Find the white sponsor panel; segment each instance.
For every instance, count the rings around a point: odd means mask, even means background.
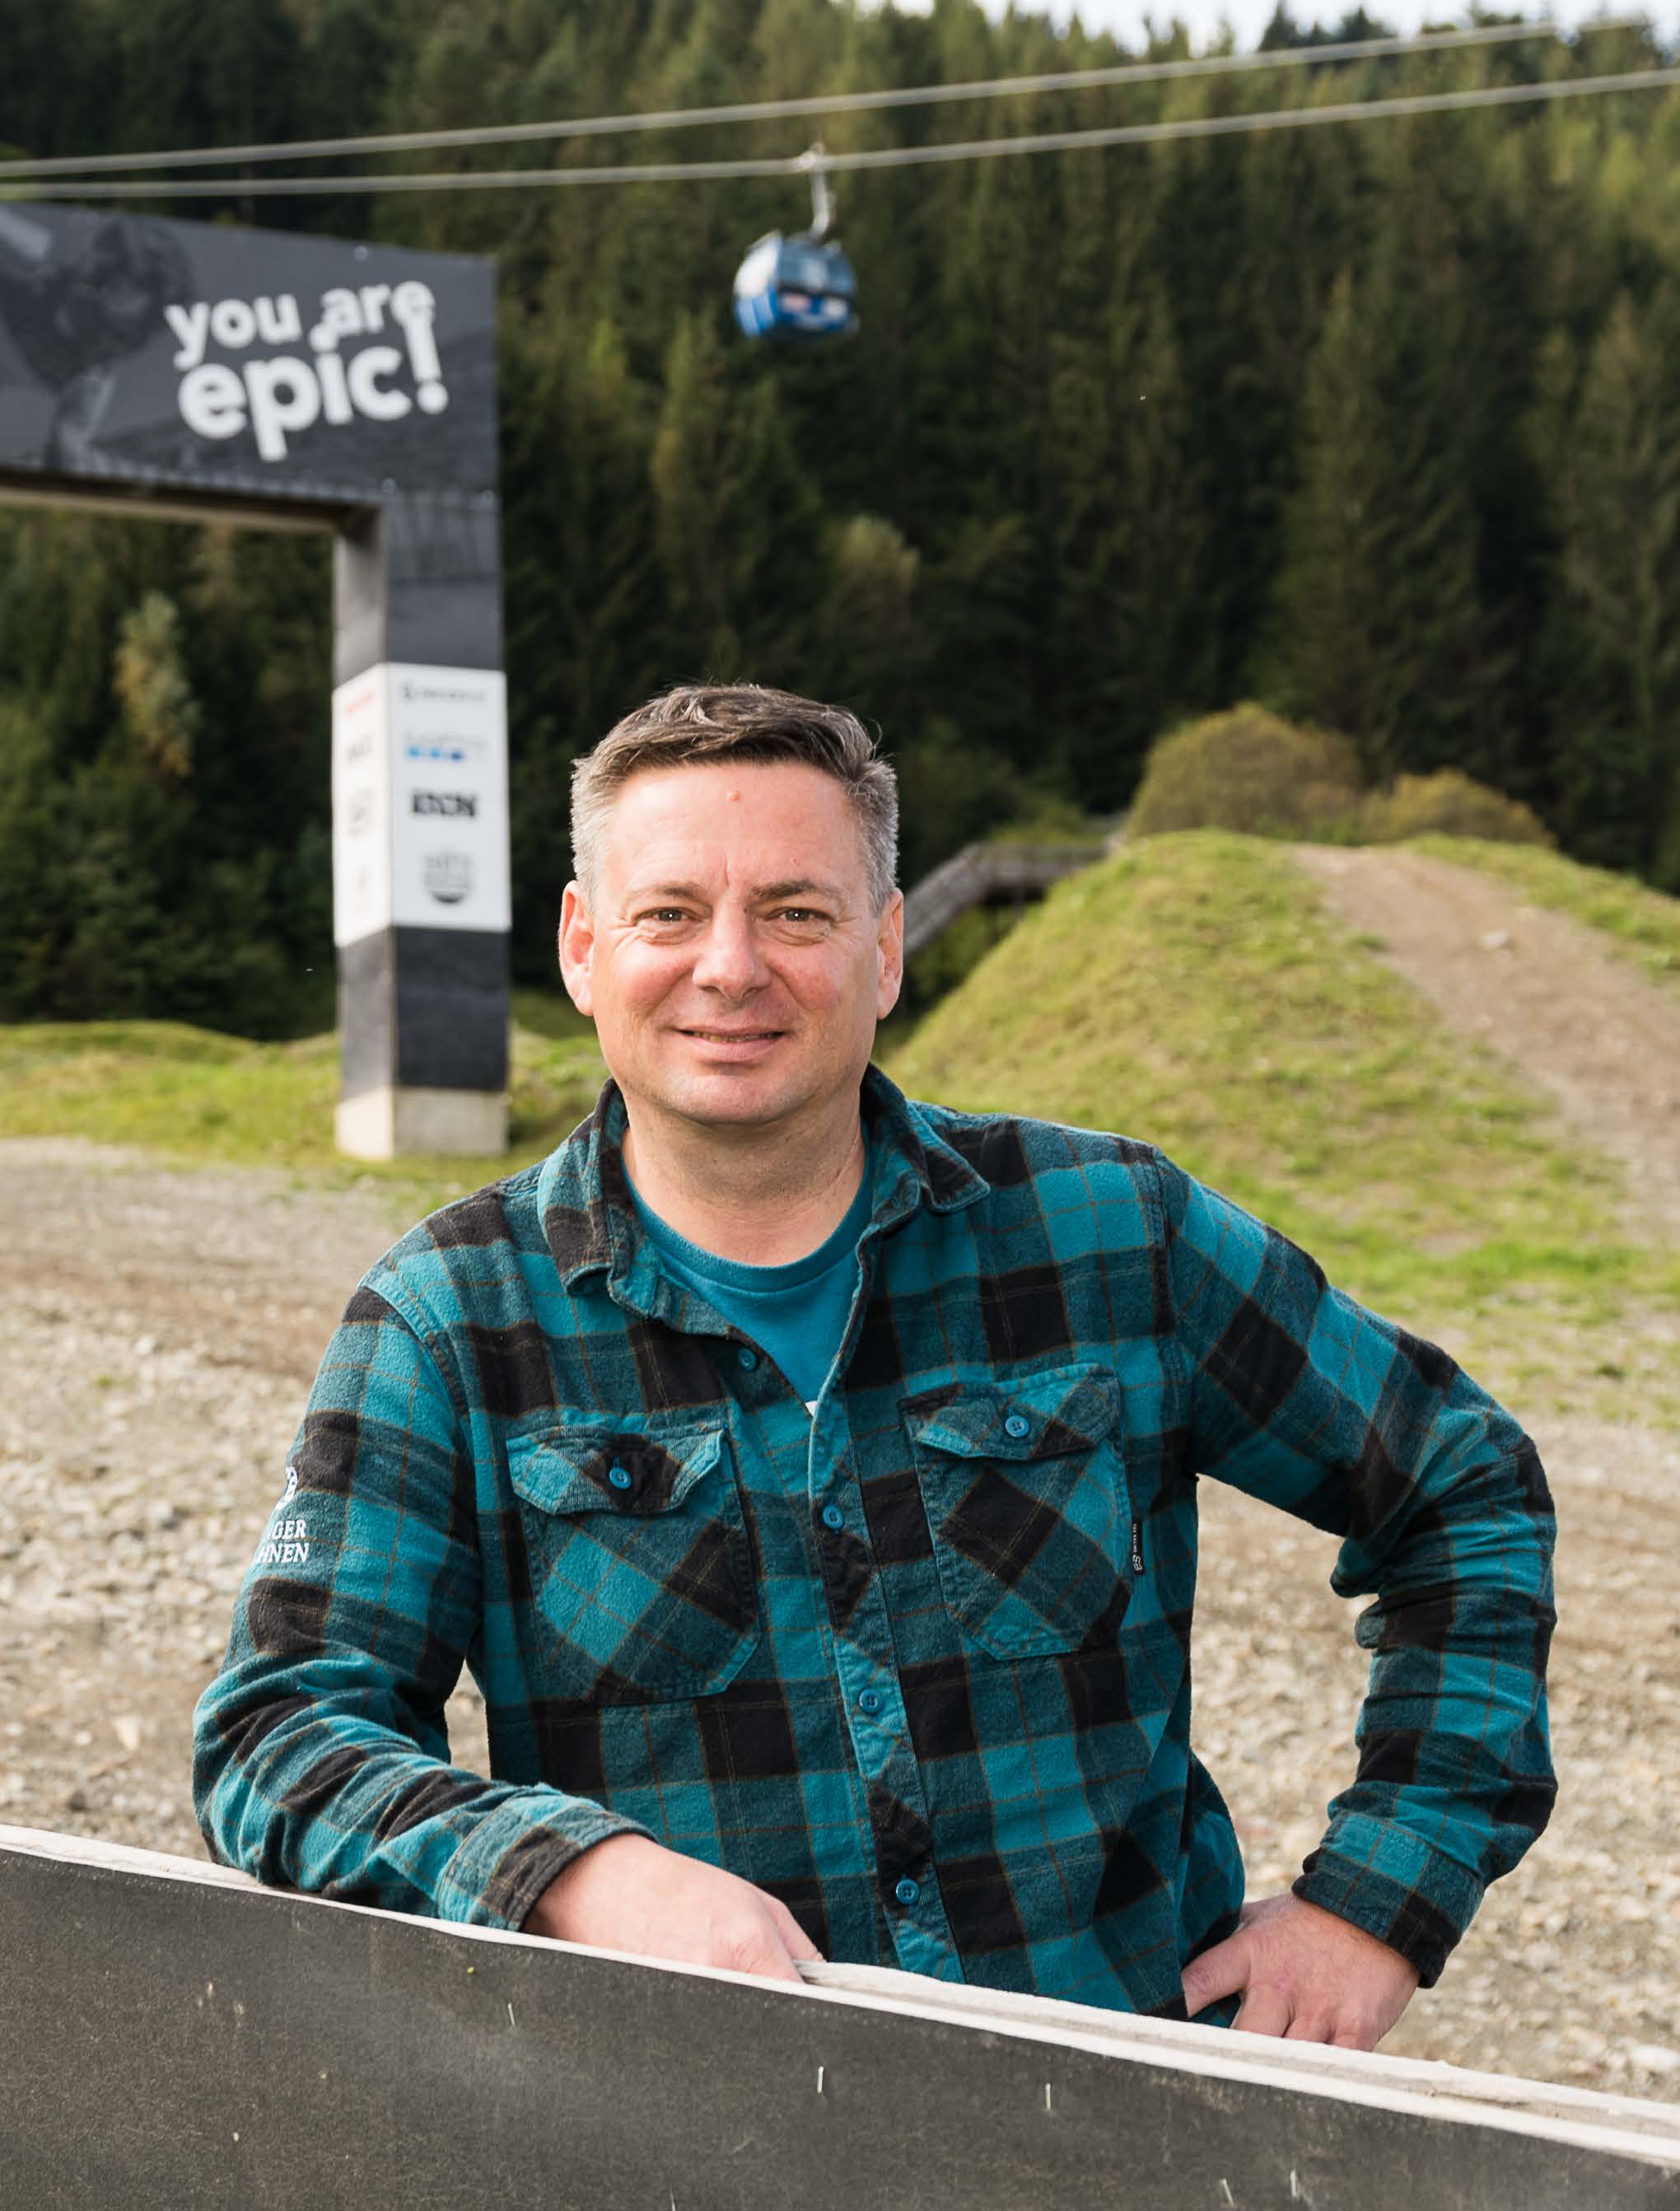
[[[341,945],[392,925],[506,931],[511,925],[505,677],[501,671],[384,663],[337,689],[334,704],[334,833],[335,940]]]
[[[508,931],[511,923],[505,724],[505,679],[502,672],[392,663],[388,667],[392,840],[392,918],[396,925]]]
[[[392,913],[389,687],[387,669],[377,667],[336,688],[333,696],[332,794],[335,942],[344,946],[390,925]]]

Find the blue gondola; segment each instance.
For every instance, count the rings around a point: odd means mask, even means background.
[[[833,204],[819,146],[805,158],[813,180],[813,218],[810,230],[785,237],[778,231],[770,233],[750,247],[734,280],[734,306],[737,322],[746,336],[821,338],[845,335],[855,327],[856,274],[840,245],[826,236],[832,220]]]

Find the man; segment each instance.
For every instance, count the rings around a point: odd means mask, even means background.
[[[544,1162],[432,1216],[365,1277],[326,1355],[296,1445],[289,1493],[242,1590],[226,1663],[199,1708],[196,1798],[211,1850],[263,1878],[379,1904],[787,1978],[819,1954],[1115,2007],[1370,2048],[1441,1966],[1483,1892],[1543,1826],[1552,1794],[1540,1690],[1550,1613],[1550,1504],[1532,1445],[1447,1357],[1334,1293],[1306,1256],[1134,1141],[907,1103],[867,1063],[902,972],[892,778],[851,715],[782,694],[742,688],[679,690],[623,721],[577,768],[560,963],[613,1075],[591,1119]],[[1342,1536],[1336,1587],[1376,1597],[1358,1633],[1375,1657],[1358,1771],[1293,1892],[1242,1911],[1242,1867],[1224,1804],[1188,1747],[1197,1474],[1229,1481]],[[450,1768],[440,1716],[464,1661],[485,1692],[493,1779]]]

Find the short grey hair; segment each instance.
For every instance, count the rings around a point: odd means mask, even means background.
[[[883,912],[895,886],[897,851],[897,796],[895,773],[860,720],[850,711],[764,686],[677,686],[625,717],[573,766],[571,822],[574,872],[591,903],[598,884],[606,818],[619,790],[635,774],[690,763],[794,761],[816,768],[841,784],[851,803],[862,838],[871,897],[875,912]]]

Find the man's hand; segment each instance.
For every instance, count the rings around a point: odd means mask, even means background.
[[[619,1834],[586,1850],[548,1887],[524,1922],[524,1931],[570,1941],[797,1982],[795,1960],[816,1960],[820,1955],[783,1903],[740,1877],[638,1837]]]
[[[1290,1893],[1244,1906],[1238,1931],[1195,1959],[1183,1972],[1184,1997],[1191,2016],[1218,2000],[1241,1990],[1243,2001],[1232,2025],[1242,2031],[1372,2050],[1398,2020],[1417,1986],[1417,1972],[1399,1952],[1340,1917]]]

